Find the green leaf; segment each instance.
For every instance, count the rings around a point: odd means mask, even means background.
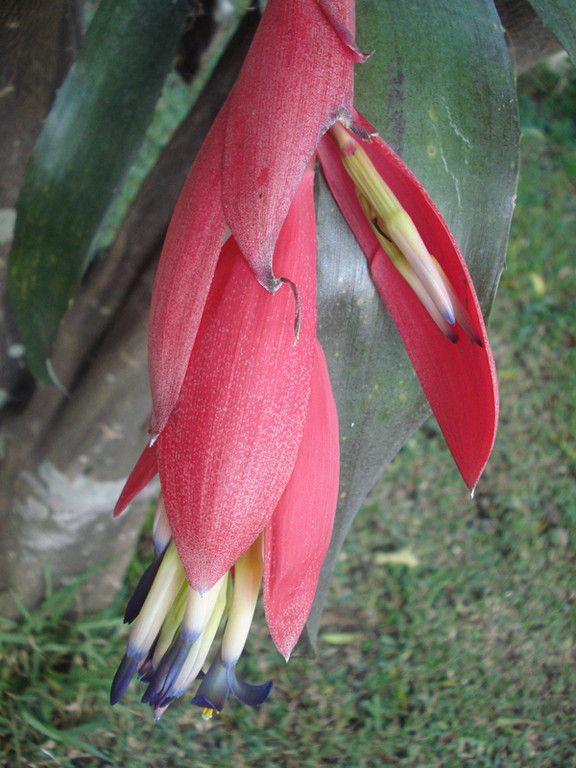
[[[492,3],[486,0],[399,3],[392,0],[360,0],[357,9],[358,42],[364,51],[376,51],[367,63],[357,68],[356,105],[416,173],[449,223],[468,262],[485,311],[491,305],[503,265],[516,188],[518,142],[515,91],[511,65],[499,21]],[[326,353],[339,415],[341,438],[341,486],[335,528],[308,626],[310,643],[314,643],[330,576],[340,549],[358,508],[381,472],[430,411],[392,321],[371,281],[365,258],[325,186],[321,182],[318,205],[319,232],[318,335]]]
[[[59,730],[43,722],[37,718],[30,712],[26,710],[22,710],[20,714],[23,720],[40,733],[52,740],[63,743],[69,746],[80,750],[97,758],[107,764],[114,762],[109,757],[100,750],[84,739],[80,738],[77,734],[83,731],[81,728],[68,730],[70,731]],[[90,723],[89,728],[94,730],[98,723]]]
[[[48,384],[52,380],[48,360],[60,320],[77,288],[86,266],[91,242],[114,195],[119,187],[142,140],[167,73],[170,68],[191,7],[191,0],[102,0],[91,24],[79,56],[59,92],[30,159],[17,207],[18,213],[9,274],[9,289],[31,368],[38,378]]]
[[[576,7],[573,0],[529,0],[530,4],[540,17],[543,23],[553,34],[565,49],[573,63],[576,65]]]
[[[431,4],[423,0],[409,4],[385,0],[361,0],[358,10],[358,36],[364,50],[375,50],[375,54],[357,73],[356,104],[423,183],[452,230],[467,260],[485,311],[490,307],[504,263],[506,247],[516,190],[518,163],[518,137],[516,92],[512,67],[500,21],[491,0],[470,0],[465,3],[454,0]]]

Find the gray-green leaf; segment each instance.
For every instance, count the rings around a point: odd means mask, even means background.
[[[357,68],[356,104],[418,176],[449,223],[468,262],[484,309],[490,308],[503,266],[516,188],[518,142],[515,85],[502,30],[492,2],[484,0],[442,2],[379,0],[361,0],[357,5],[358,42],[364,51],[376,51],[370,60]],[[319,337],[325,350],[338,409],[341,435],[341,487],[334,532],[308,625],[309,639],[314,644],[331,572],[352,520],[378,476],[430,411],[389,314],[372,285],[364,257],[323,183],[319,195],[319,279],[318,283]]]
[[[77,288],[85,268],[92,239],[141,142],[185,26],[192,0],[168,2],[153,0],[102,0],[90,26],[80,53],[60,90],[30,159],[17,207],[18,215],[9,273],[9,288],[31,369],[39,379],[49,383],[52,379],[47,363],[60,320]]]

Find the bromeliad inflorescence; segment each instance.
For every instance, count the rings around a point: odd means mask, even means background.
[[[273,296],[256,281],[232,236],[221,252],[178,401],[159,437],[147,446],[127,482],[115,511],[118,515],[156,473],[160,474],[162,493],[153,533],[155,557],[127,608],[126,621],[135,620],[127,651],[113,683],[112,702],[120,700],[135,672],[149,685],[143,699],[151,704],[157,717],[202,674],[202,669],[219,628],[223,629],[222,644],[193,700],[208,711],[222,709],[229,690],[242,701],[256,706],[268,696],[272,685],[251,686],[236,676],[235,667],[245,644],[263,575],[265,613],[272,637],[281,653],[288,659],[301,633],[314,598],[320,569],[329,545],[337,501],[339,470],[338,421],[324,354],[316,338],[315,276],[316,262],[313,172],[305,171],[276,243],[273,265],[298,288],[301,319],[298,341],[294,340],[295,293],[286,285]]]
[[[246,683],[237,676],[235,669],[247,639],[262,581],[263,567],[263,543],[262,536],[243,554],[233,568],[233,573],[227,572],[203,595],[189,586],[173,540],[163,535],[170,528],[161,497],[156,512],[153,538],[158,566],[152,583],[144,576],[136,591],[137,617],[128,642],[127,652],[118,670],[112,685],[111,700],[113,704],[121,700],[135,672],[148,686],[141,700],[151,705],[158,720],[172,701],[187,691],[202,674],[202,670],[221,624],[225,626],[220,647],[192,702],[202,706],[207,717],[222,709],[230,691],[242,702],[254,706],[263,703],[271,692],[272,682],[257,686]],[[127,609],[125,619],[130,621],[135,607],[134,602]]]
[[[153,293],[149,339],[149,366],[152,397],[151,438],[125,485],[114,514],[119,514],[157,473],[162,491],[153,534],[155,555],[126,610],[126,620],[134,623],[126,654],[113,682],[111,702],[119,701],[135,673],[148,685],[143,697],[159,718],[169,704],[198,682],[193,701],[210,714],[221,709],[230,693],[252,706],[267,699],[273,684],[251,685],[238,678],[235,667],[245,645],[262,581],[266,619],[277,649],[288,660],[308,617],[331,536],[338,495],[339,465],[338,419],[324,354],[316,338],[316,232],[313,194],[314,162],[318,158],[336,200],[369,261],[373,280],[389,309],[456,462],[472,492],[493,446],[498,409],[495,369],[480,308],[463,257],[439,212],[415,177],[352,106],[353,64],[364,59],[354,43],[354,3],[350,0],[270,0],[238,80],[205,141],[178,202],[163,249]],[[294,337],[295,316],[300,329]]]

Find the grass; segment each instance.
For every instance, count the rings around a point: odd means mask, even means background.
[[[576,766],[575,564],[576,518],[576,451],[573,436],[576,431],[576,267],[573,258],[576,224],[576,82],[573,70],[553,74],[543,71],[522,85],[521,114],[523,132],[521,181],[507,268],[489,326],[501,383],[501,426],[494,455],[471,503],[434,423],[430,423],[409,442],[372,493],[351,535],[335,576],[317,660],[294,659],[287,667],[273,650],[259,618],[242,671],[250,681],[277,680],[272,699],[257,712],[233,705],[208,724],[182,699],[156,725],[133,689],[113,711],[107,703],[110,678],[123,653],[126,631],[120,620],[125,593],[106,612],[71,623],[65,615],[74,598],[74,586],[48,595],[42,606],[15,622],[0,620],[1,762],[9,767],[204,766],[308,768],[314,766],[444,768],[464,766],[558,768]],[[419,558],[417,567],[387,563],[389,553],[405,550]],[[132,585],[150,552],[144,541],[131,570]]]

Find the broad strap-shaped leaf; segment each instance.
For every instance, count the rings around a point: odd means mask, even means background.
[[[354,2],[350,0],[333,0],[321,3],[316,0],[301,0],[291,3],[280,0],[269,0],[261,22],[236,84],[227,103],[229,110],[223,168],[223,201],[226,219],[242,251],[260,282],[271,291],[281,285],[272,272],[272,255],[277,237],[299,182],[321,136],[338,114],[351,112],[353,90],[353,64],[362,57],[350,46],[354,28]]]
[[[326,136],[321,143],[318,153],[329,184],[338,204],[370,262],[373,279],[391,314],[426,395],[458,467],[469,489],[473,491],[490,455],[495,438],[498,415],[498,392],[495,367],[480,308],[467,267],[455,241],[441,216],[422,186],[403,162],[379,136],[373,136],[372,141],[364,143],[363,148],[380,176],[392,191],[417,228],[429,253],[436,257],[470,320],[476,341],[469,337],[464,329],[456,325],[457,341],[453,342],[442,333],[410,286],[381,247],[360,205],[354,184],[341,162],[340,151],[331,137]]]
[[[499,18],[491,0],[469,0],[465,3],[431,4],[424,0],[418,0],[410,5],[389,0],[357,0],[357,35],[362,49],[376,51],[364,65],[356,67],[355,105],[412,171],[427,191],[447,223],[467,261],[484,313],[488,314],[504,264],[507,241],[516,192],[519,136],[514,75]]]
[[[189,0],[164,3],[153,0],[102,0],[90,26],[82,49],[60,90],[29,161],[17,207],[18,215],[9,273],[10,297],[15,309],[30,367],[40,380],[53,384],[48,360],[60,321],[79,284],[86,266],[92,240],[144,136],[166,75],[171,67],[178,41],[184,30],[190,6]]]
[[[294,469],[285,490],[264,534],[264,602],[267,620],[271,635],[280,653],[288,659],[303,629],[313,601],[321,568],[329,545],[338,498],[339,476],[339,451],[338,418],[325,359],[321,346],[316,342],[311,394],[302,440]]]
[[[492,3],[485,0],[457,4],[358,0],[357,7],[357,39],[362,50],[375,52],[365,64],[356,67],[355,103],[419,178],[449,225],[467,261],[484,311],[490,307],[503,265],[516,185],[518,137],[513,73],[500,24]],[[328,191],[321,182],[318,209],[318,335],[326,355],[339,415],[341,442],[341,478],[340,497],[330,549],[322,570],[318,591],[307,626],[310,640],[314,644],[333,567],[356,512],[380,473],[430,411],[394,324],[373,284],[366,259]]]
[[[287,284],[272,296],[258,283],[246,263],[234,238],[230,237],[222,251],[177,405],[158,440],[158,458],[163,497],[174,538],[190,585],[204,593],[230,568],[263,530],[275,508],[293,470],[302,436],[310,392],[316,325],[315,279],[316,243],[312,172],[307,172],[303,178],[281,232],[274,257],[278,269],[298,286],[302,320],[298,339],[293,338],[296,309],[295,294]]]
[[[574,64],[576,65],[576,6],[572,0],[529,0],[530,4],[540,17],[543,23],[553,34],[565,49]]]

